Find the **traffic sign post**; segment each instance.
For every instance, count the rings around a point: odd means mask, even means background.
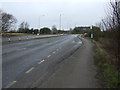
[[[91,34],[91,39],[93,39],[93,34]]]

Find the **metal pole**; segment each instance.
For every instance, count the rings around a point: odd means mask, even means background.
[[[40,24],[41,22],[40,21],[41,19],[39,15],[39,34],[40,32],[40,27],[41,29]]]
[[[41,27],[41,16],[46,16],[44,15],[40,15],[39,18],[39,30]],[[39,32],[40,34],[40,29]]]
[[[60,13],[59,20],[59,30],[61,30],[61,15]]]

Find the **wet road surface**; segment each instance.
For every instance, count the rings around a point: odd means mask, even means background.
[[[51,75],[52,75],[57,68],[64,59],[70,56],[76,50],[81,46],[82,42],[77,36],[78,35],[68,35],[64,36],[56,37],[44,39],[32,40],[29,41],[16,43],[3,45],[2,50],[2,65],[3,83],[2,83],[4,88],[16,87],[27,88],[32,88],[36,87],[41,84]]]

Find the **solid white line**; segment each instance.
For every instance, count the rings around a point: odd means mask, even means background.
[[[9,88],[10,87],[18,81],[12,81],[9,85],[4,88]]]
[[[38,64],[40,64],[46,60],[41,60],[43,61],[38,62]]]
[[[46,56],[49,58],[51,55]]]
[[[33,67],[31,68],[27,71],[25,72],[26,74],[30,72],[35,68]]]

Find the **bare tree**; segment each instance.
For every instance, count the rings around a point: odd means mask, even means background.
[[[52,32],[53,34],[57,34],[58,33],[57,30],[56,26],[54,24],[52,27]]]
[[[0,8],[0,33],[2,33],[2,10]]]
[[[113,41],[117,43],[114,44],[115,50],[115,52],[116,56],[115,54],[118,68],[119,73],[120,71],[120,1],[118,0],[113,0],[115,1],[110,1],[110,5],[109,3],[110,6],[111,16],[110,20],[111,18],[113,28],[112,28],[114,31],[113,37]]]
[[[25,21],[24,28],[27,29],[29,28],[29,24],[26,22]]]
[[[5,32],[11,29],[17,21],[17,20],[13,15],[3,12],[1,13],[0,13],[2,17],[2,32]]]
[[[20,25],[19,28],[19,32],[23,33],[27,32],[25,31],[29,29],[29,24],[28,23],[23,21]]]

